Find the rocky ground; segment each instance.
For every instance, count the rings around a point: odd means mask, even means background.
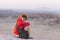
[[[29,40],[60,40],[60,25],[58,24],[54,25],[56,24],[53,25],[52,23],[52,25],[48,24],[48,22],[46,23],[42,21],[41,20],[41,19],[38,20],[34,19],[33,20],[29,20],[30,24],[31,22],[30,28],[31,32],[30,30],[30,36],[34,39],[26,39]],[[15,19],[0,19],[0,40],[27,40],[25,39],[17,38],[13,36],[13,30],[15,23]],[[50,23],[51,22],[49,22],[49,23]]]

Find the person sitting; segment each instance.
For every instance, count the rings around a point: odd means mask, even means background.
[[[14,33],[14,36],[21,38],[23,38],[28,39],[30,35],[30,26],[29,28],[30,24],[31,23],[27,22],[27,16],[25,15],[21,15],[21,16],[17,18],[16,24],[14,28],[13,35]]]

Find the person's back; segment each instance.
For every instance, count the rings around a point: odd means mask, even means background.
[[[18,18],[15,27],[14,27],[14,35],[17,36],[21,37],[21,30],[23,33],[22,34],[25,34],[26,35],[28,33],[29,34],[29,30],[31,30],[29,28],[30,23],[24,21],[27,20],[27,16],[26,15],[22,15],[20,18]],[[26,34],[25,33],[26,33]],[[24,35],[23,36],[24,36]]]

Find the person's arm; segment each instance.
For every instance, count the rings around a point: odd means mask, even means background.
[[[25,23],[19,18],[18,17],[16,24],[17,22],[17,24],[20,30],[21,28],[22,30],[22,25],[23,27]]]
[[[19,17],[17,20],[17,24],[20,29],[22,29],[21,25],[22,26],[24,26],[25,27],[30,25],[30,23],[22,21]]]
[[[24,26],[30,26],[30,23],[28,22],[24,22]]]
[[[30,33],[30,26],[29,28],[30,24],[29,22],[26,22],[24,30],[28,31],[29,35]]]
[[[17,20],[17,24],[18,26],[23,25],[21,26],[26,26],[31,25],[29,23],[24,21],[19,18]]]

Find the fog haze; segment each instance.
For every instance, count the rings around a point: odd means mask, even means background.
[[[54,10],[59,11],[60,9],[60,0],[0,0],[0,9],[14,9],[18,10],[16,9],[23,10]]]

